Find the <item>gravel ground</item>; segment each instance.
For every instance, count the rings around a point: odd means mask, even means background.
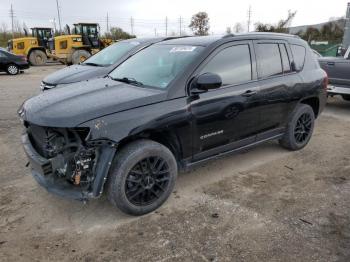
[[[306,148],[297,152],[289,152],[279,147],[277,142],[271,142],[242,153],[211,162],[190,172],[179,175],[175,191],[170,199],[157,211],[142,217],[130,217],[113,208],[104,197],[86,204],[62,199],[49,194],[35,183],[25,166],[27,162],[20,144],[21,125],[15,113],[23,100],[39,92],[40,81],[46,75],[62,67],[58,64],[42,67],[34,67],[23,74],[13,77],[0,73],[0,166],[2,171],[0,175],[0,261],[213,261],[350,261],[350,166],[350,103],[337,98],[330,98],[326,110],[317,121],[313,138]]]

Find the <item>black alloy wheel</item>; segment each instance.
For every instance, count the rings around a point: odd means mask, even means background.
[[[160,157],[152,156],[141,160],[131,169],[126,179],[125,187],[125,191],[127,199],[133,204],[139,206],[149,205],[153,203],[158,199],[166,192],[169,185],[170,177],[170,171],[168,166],[165,160]]]
[[[108,198],[112,204],[124,212],[131,215],[144,215],[160,207],[169,197],[174,187],[177,175],[177,163],[175,158],[171,151],[163,145],[154,141],[145,139],[141,139],[129,143],[121,148],[116,155],[113,162],[107,182],[107,192]]]
[[[299,104],[295,108],[290,117],[289,123],[287,125],[286,130],[283,136],[279,141],[282,146],[287,149],[295,151],[295,150],[299,150],[306,146],[310,140],[312,136],[314,127],[315,115],[314,109],[309,106],[311,105],[303,104]]]
[[[297,142],[298,143],[304,143],[309,137],[311,133],[312,125],[312,119],[310,115],[306,113],[305,113],[301,115],[297,121],[294,131],[294,135]]]

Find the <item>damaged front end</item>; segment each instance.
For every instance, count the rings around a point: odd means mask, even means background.
[[[112,161],[116,150],[116,144],[109,140],[104,139],[96,140],[89,140],[90,132],[89,128],[62,128],[44,127],[32,124],[28,122],[24,122],[26,132],[22,137],[22,141],[26,153],[30,162],[33,176],[39,184],[46,188],[48,191],[64,197],[67,197],[79,200],[86,200],[90,198],[95,198],[100,196]]]

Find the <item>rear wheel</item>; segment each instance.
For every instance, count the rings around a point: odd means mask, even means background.
[[[173,189],[177,175],[177,166],[175,158],[168,148],[156,142],[148,140],[138,140],[128,145],[119,152],[115,158],[113,167],[109,175],[107,189],[110,202],[126,213],[133,215],[142,215],[150,212],[158,208],[167,200]]]
[[[19,73],[19,67],[17,65],[13,64],[9,64],[8,66],[7,64],[6,71],[7,73],[11,75],[15,75]]]
[[[29,58],[30,63],[35,66],[45,65],[47,61],[47,57],[45,53],[41,50],[35,50],[31,52]]]
[[[84,61],[92,55],[87,51],[85,50],[77,50],[73,52],[72,57],[72,64],[78,64]]]
[[[347,101],[350,101],[350,95],[342,95],[342,98]]]
[[[291,120],[288,125],[286,132],[280,141],[279,141],[282,146],[290,150],[297,150],[301,149],[307,145],[311,138],[313,132],[314,124],[315,117],[313,109],[308,105],[304,104],[300,104],[294,111]]]

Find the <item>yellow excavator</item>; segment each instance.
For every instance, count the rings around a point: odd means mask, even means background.
[[[44,65],[49,58],[67,64],[76,64],[83,61],[93,54],[99,51],[112,43],[112,39],[104,39],[99,36],[99,25],[95,23],[75,23],[71,34],[69,27],[67,25],[67,34],[53,37],[53,30],[50,28],[40,28],[38,27],[32,28],[32,36],[13,39],[8,42],[8,50],[19,55],[25,55],[32,65]]]

